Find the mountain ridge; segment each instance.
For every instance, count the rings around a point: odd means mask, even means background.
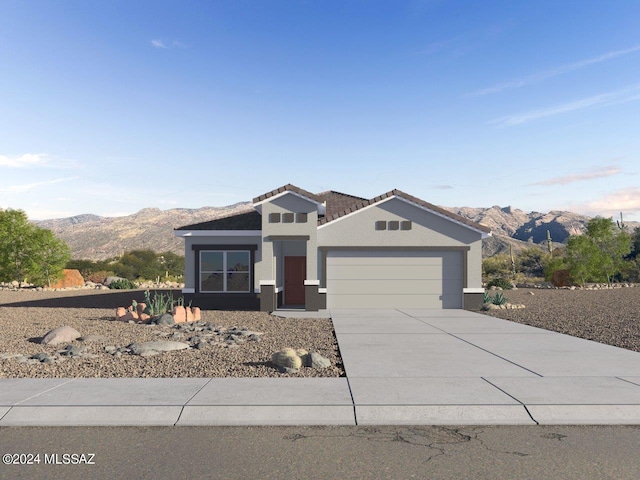
[[[128,216],[106,217],[93,214],[82,214],[65,218],[35,221],[38,226],[49,229],[69,245],[74,259],[103,260],[116,257],[127,251],[139,249],[150,249],[157,252],[170,251],[184,255],[183,240],[174,236],[173,230],[182,226],[211,220],[239,213],[251,209],[252,202],[239,202],[225,207],[177,208],[162,210],[156,207],[148,207]],[[535,244],[546,246],[548,229],[555,245],[563,243],[570,235],[583,233],[585,224],[591,218],[573,212],[557,210],[546,212],[527,212],[510,206],[502,207],[495,205],[491,207],[440,207],[446,210],[487,226],[492,229],[492,236],[483,241],[483,255],[487,257],[500,253],[508,253],[511,248],[516,253]],[[627,222],[631,231],[635,226],[640,226],[640,222]]]

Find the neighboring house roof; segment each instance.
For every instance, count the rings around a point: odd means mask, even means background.
[[[266,193],[257,197],[252,200],[254,204],[261,202],[267,199],[281,194],[287,191],[293,192],[298,194],[311,200],[317,203],[321,203],[324,201],[316,195],[291,184],[288,184],[284,186]]]
[[[324,218],[318,219],[318,225],[323,225],[337,219],[342,217],[368,206],[392,197],[398,197],[423,207],[436,213],[468,226],[486,233],[492,232],[490,228],[434,205],[396,189],[369,200],[358,201],[345,209],[331,215],[326,215]]]
[[[174,230],[262,230],[261,214],[254,210],[250,210],[245,212],[209,221],[180,227]]]

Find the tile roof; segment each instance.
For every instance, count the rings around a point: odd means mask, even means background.
[[[326,202],[326,211],[325,216],[330,216],[346,209],[358,202],[366,201],[368,199],[334,191],[325,191],[316,195],[324,202]]]
[[[291,191],[317,202],[326,204],[326,212],[324,217],[318,219],[318,226],[323,225],[391,197],[396,196],[432,211],[450,219],[486,233],[491,233],[490,228],[396,189],[390,191],[371,199],[367,199],[334,191],[326,191],[315,195],[294,185],[289,184],[252,199],[255,204],[286,191]],[[196,224],[179,227],[174,230],[261,230],[262,226],[261,214],[255,210],[251,210],[234,215]]]
[[[308,198],[313,201],[318,203],[322,203],[322,200],[316,195],[291,184],[288,184],[284,186],[266,193],[257,197],[253,198],[253,203],[257,203],[267,199],[274,196],[278,195],[286,191],[291,191]]]
[[[364,200],[358,201],[345,209],[330,215],[328,213],[325,217],[318,220],[318,225],[322,225],[354,212],[370,205],[374,204],[391,197],[397,196],[411,202],[470,227],[488,233],[492,232],[490,228],[484,225],[480,224],[437,206],[405,193],[399,190],[395,189],[369,200]]]
[[[174,230],[262,230],[262,222],[260,213],[254,210],[250,210],[245,212],[200,223],[179,227]]]

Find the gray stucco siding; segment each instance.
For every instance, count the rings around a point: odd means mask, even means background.
[[[307,257],[307,279],[317,279],[318,272],[317,245],[317,204],[313,201],[302,198],[292,193],[286,194],[266,201],[261,205],[262,213],[262,232],[264,244],[265,261],[260,270],[261,279],[277,280],[281,284],[281,273],[282,267],[277,259],[281,259],[283,255],[292,255],[288,253],[293,247],[299,255]],[[294,217],[293,223],[285,223],[281,220],[277,223],[269,223],[269,217],[270,213],[279,213],[282,217],[283,213],[307,213],[307,221],[299,224]],[[272,240],[279,237],[309,237],[305,240]],[[300,249],[300,245],[304,245],[304,253]],[[291,242],[298,245],[290,246]]]
[[[318,246],[325,246],[456,246],[467,245],[481,239],[481,234],[467,227],[446,219],[398,199],[392,199],[381,204],[369,207],[323,225],[318,228]],[[402,221],[409,219],[412,223],[412,230],[375,230],[375,221]]]

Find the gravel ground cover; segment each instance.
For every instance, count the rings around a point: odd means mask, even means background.
[[[623,348],[640,352],[640,287],[603,290],[523,289],[504,291],[509,303],[524,304],[527,308],[520,310],[491,310],[488,314],[500,318]]]
[[[202,349],[193,349],[162,353],[151,357],[124,354],[118,357],[105,353],[104,346],[126,346],[132,343],[166,339],[162,335],[180,333],[175,327],[125,323],[113,321],[116,307],[130,305],[132,299],[143,301],[143,291],[98,292],[78,290],[53,292],[13,291],[0,291],[0,354],[22,354],[31,355],[43,352],[51,355],[63,349],[65,345],[52,346],[39,344],[39,339],[52,329],[66,325],[73,327],[82,335],[99,335],[107,338],[103,341],[85,343],[74,340],[73,345],[83,346],[96,357],[66,358],[60,363],[26,365],[10,358],[0,360],[0,378],[66,378],[91,377],[114,378],[135,377],[139,378],[180,377],[332,377],[345,376],[331,320],[325,319],[291,319],[276,317],[262,312],[246,311],[202,311],[202,320],[227,329],[233,326],[263,333],[259,342],[247,342],[231,349],[211,344]],[[301,368],[297,374],[280,373],[270,362],[272,353],[287,347],[315,351],[331,360],[331,367],[323,369]],[[170,337],[169,340],[185,341],[185,338]]]

